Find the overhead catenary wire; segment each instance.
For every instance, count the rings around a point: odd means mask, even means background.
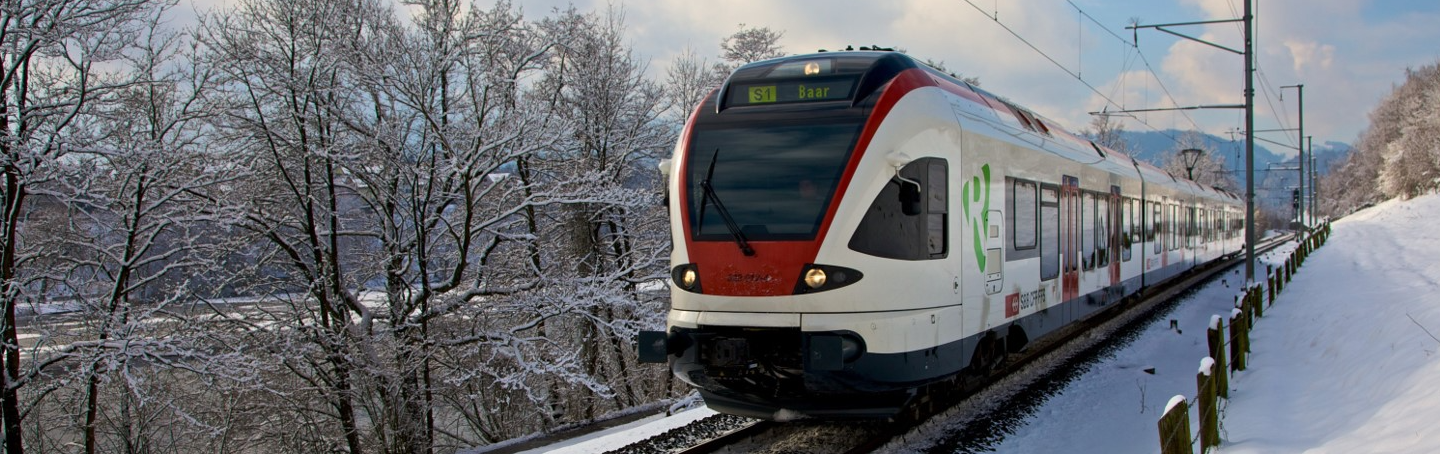
[[[1176,97],[1163,80],[1135,41],[1124,38],[1106,26],[1072,1],[1066,0],[1083,19],[1089,20],[1113,38],[1126,46],[1128,51],[1134,51],[1125,57],[1119,81],[1112,89],[1112,93],[1108,94],[1102,92],[1090,82],[1083,79],[1082,74],[1078,69],[1073,70],[1061,63],[1000,19],[997,4],[990,13],[976,4],[971,0],[964,0],[975,10],[994,22],[1007,32],[1067,74],[1074,78],[1106,102],[1107,108],[1112,107],[1118,110],[1127,110],[1122,102],[1115,101],[1118,96],[1113,92],[1121,90],[1126,75],[1132,67],[1137,56],[1144,67],[1150,78],[1154,80],[1172,106],[1179,107],[1180,105]],[[1130,118],[1178,144],[1180,140],[1172,132],[1174,125],[1168,130],[1159,127],[1140,117],[1129,115]],[[1184,111],[1177,111],[1194,130],[1204,130],[1193,117]],[[1172,123],[1175,121],[1172,114]]]
[[[1116,33],[1085,11],[1071,0],[1066,0],[1069,5],[1077,10],[1081,16],[1088,19],[1098,27],[1117,40],[1133,49],[1157,84],[1165,94],[1173,106],[1179,107],[1178,101],[1159,76],[1142,51],[1134,40],[1128,40]],[[1179,111],[1180,115],[1186,119],[1197,131],[1202,129],[1194,119],[1184,111]],[[1128,70],[1130,63],[1127,63],[1121,73]]]
[[[1292,128],[1288,120],[1288,112],[1283,103],[1281,103],[1281,108],[1277,110],[1271,98],[1271,92],[1279,92],[1268,79],[1260,62],[1257,58],[1254,62],[1254,68],[1260,80],[1259,86],[1261,94],[1265,97],[1266,102],[1278,124],[1287,129]],[[1227,4],[1233,16],[1239,16],[1240,13],[1235,4],[1234,0],[1227,0]],[[1253,40],[1259,42],[1261,23],[1257,19],[1254,23],[1255,32]],[[1255,1],[1253,16],[1261,16],[1260,11],[1261,2]],[[1236,24],[1237,30],[1243,34],[1243,28],[1240,24]],[[1298,148],[1300,144],[1294,143],[1291,148]],[[1287,115],[1281,115],[1283,110]],[[1241,0],[1245,2],[1254,0]],[[1276,97],[1284,97],[1277,94]],[[1290,140],[1287,135],[1286,141]]]
[[[1110,96],[1102,92],[1092,84],[1081,77],[1077,72],[1072,70],[1042,50],[1023,36],[1000,20],[998,16],[998,8],[993,14],[986,11],[971,0],[963,0],[977,11],[994,22],[1024,44],[1085,86],[1098,96],[1106,101],[1107,105],[1116,107],[1117,109],[1124,110],[1124,106],[1116,101]],[[1155,126],[1139,118],[1131,117],[1138,122],[1178,143],[1178,138]]]

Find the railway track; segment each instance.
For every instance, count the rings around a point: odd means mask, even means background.
[[[995,410],[992,403],[1008,399],[1039,377],[1053,373],[1071,358],[1098,345],[1111,335],[1147,318],[1174,297],[1241,263],[1245,259],[1238,255],[1195,270],[1164,285],[1149,289],[1133,299],[1049,340],[1031,346],[1023,356],[1009,358],[994,374],[982,378],[957,380],[934,385],[927,392],[927,399],[907,413],[889,421],[807,421],[784,423],[741,418],[744,422],[715,436],[705,438],[683,449],[657,450],[650,448],[668,433],[611,453],[640,453],[667,452],[689,454],[716,453],[863,453],[875,451],[939,414],[964,420],[976,420]],[[1254,250],[1258,255],[1294,238],[1287,235],[1260,241]]]

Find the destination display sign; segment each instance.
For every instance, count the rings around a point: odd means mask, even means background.
[[[729,105],[735,106],[761,105],[783,103],[831,101],[849,99],[854,82],[854,78],[777,81],[767,81],[759,83],[734,84],[729,91]]]

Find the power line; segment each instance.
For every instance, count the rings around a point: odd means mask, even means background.
[[[1267,104],[1271,109],[1272,114],[1276,119],[1277,123],[1286,128],[1290,128],[1288,121],[1288,115],[1283,116],[1279,114],[1284,108],[1284,103],[1281,104],[1282,108],[1277,110],[1274,103],[1271,99],[1271,92],[1274,90],[1273,85],[1268,79],[1257,58],[1254,62],[1255,69],[1261,80],[1261,92],[1265,97]],[[1230,9],[1233,15],[1239,15],[1233,0],[1227,0],[1227,5]],[[1261,21],[1255,20],[1255,40],[1258,41],[1258,36],[1260,32]],[[1259,9],[1259,2],[1256,1],[1254,14],[1257,18],[1261,15]],[[1288,142],[1289,137],[1285,138]],[[1294,145],[1298,148],[1299,144]],[[1243,33],[1243,29],[1239,30]]]
[[[1077,5],[1071,0],[1067,0],[1067,3],[1074,8],[1084,17],[1088,19],[1098,27],[1116,39],[1133,49],[1143,63],[1148,71],[1174,106],[1179,107],[1180,105],[1174,95],[1168,88],[1145,56],[1143,51],[1138,47],[1138,43],[1126,39],[1104,25]],[[1195,120],[1183,111],[1180,111],[1181,116],[1191,123],[1194,129],[1198,131],[1202,129]],[[1123,78],[1124,73],[1128,71],[1130,57],[1127,56],[1127,62],[1121,74]]]
[[[970,0],[963,0],[968,4],[1001,27],[1016,38],[1066,73],[1080,82],[1111,105],[1124,111],[1124,107],[1083,79],[1079,74],[1060,63],[1054,58],[1047,54],[1007,25],[998,19],[998,11],[993,15],[987,12]],[[1137,121],[1153,130],[1162,134],[1178,143],[1178,139],[1173,136],[1141,119],[1132,117]]]

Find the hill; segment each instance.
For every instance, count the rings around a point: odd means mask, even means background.
[[[1255,168],[1259,176],[1256,185],[1257,203],[1265,208],[1288,213],[1290,192],[1298,183],[1297,157],[1293,154],[1283,155],[1274,151],[1262,141],[1257,141],[1254,150]],[[1161,131],[1121,131],[1122,136],[1130,146],[1130,154],[1137,159],[1162,167],[1166,160],[1178,150],[1174,137],[1180,137],[1185,131],[1165,130]],[[1235,141],[1204,133],[1201,137],[1205,148],[1216,152],[1224,163],[1224,167],[1232,171],[1236,181],[1243,185],[1244,155],[1244,138],[1238,134]],[[1314,145],[1320,176],[1328,174],[1331,166],[1337,163],[1352,150],[1349,144],[1330,141]]]

